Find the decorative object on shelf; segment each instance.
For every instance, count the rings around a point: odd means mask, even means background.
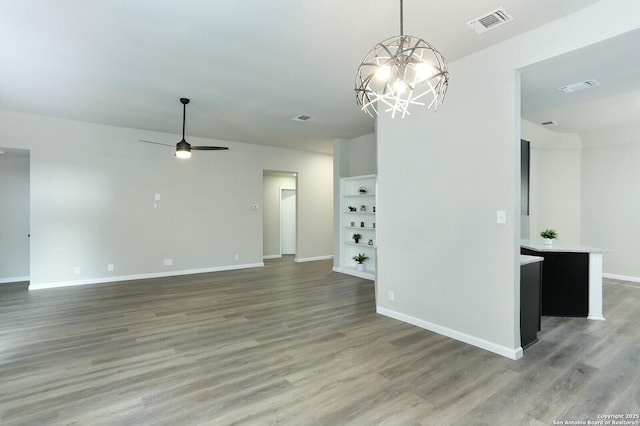
[[[365,224],[363,220],[360,224],[360,227],[363,228],[365,227]]]
[[[356,269],[359,271],[364,271],[365,267],[364,262],[370,258],[363,253],[359,253],[359,254],[353,257],[353,260],[357,262]]]
[[[362,212],[366,212],[366,207],[365,205],[361,205],[360,207],[360,211]]]
[[[351,221],[350,224],[351,227],[354,227],[355,226],[355,222],[353,221]]]
[[[557,239],[558,235],[557,231],[553,229],[546,229],[540,233],[540,235],[544,240],[544,244],[550,245],[553,243],[553,239]]]
[[[348,206],[349,211],[352,212],[357,212],[357,208],[352,206]]]
[[[373,229],[374,228],[376,228],[376,224],[374,221],[372,224]]]
[[[368,245],[373,245],[373,239],[369,239],[368,241]]]
[[[375,214],[376,210],[376,208],[374,205],[373,207],[373,211]]]
[[[362,186],[360,187],[359,188],[359,193],[362,194],[366,194],[368,191],[366,187]]]
[[[398,112],[403,118],[409,114],[409,105],[421,105],[435,111],[442,103],[447,89],[449,76],[445,59],[435,47],[422,39],[411,36],[405,36],[403,30],[403,1],[400,0],[400,35],[389,38],[377,44],[367,55],[359,66],[356,77],[355,88],[357,103],[361,109],[373,117],[381,112],[390,112],[393,119]]]
[[[359,241],[362,237],[362,235],[358,233],[354,233],[352,237],[356,244],[360,242]]]

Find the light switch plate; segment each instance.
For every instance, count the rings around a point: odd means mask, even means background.
[[[496,215],[496,223],[501,224],[505,224],[506,222],[506,211],[504,210],[497,210]]]

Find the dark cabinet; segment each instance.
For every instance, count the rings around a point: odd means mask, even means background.
[[[561,252],[540,252],[528,249],[522,248],[520,253],[524,254],[544,257],[544,267],[542,273],[541,295],[542,305],[541,311],[543,316],[588,317],[589,301],[589,253]]]
[[[520,324],[521,346],[524,349],[537,341],[537,334],[540,329],[541,305],[541,290],[540,286],[543,267],[543,262],[535,262],[521,266],[520,279]]]

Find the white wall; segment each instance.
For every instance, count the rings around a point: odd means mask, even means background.
[[[25,150],[16,150],[0,149],[6,151],[6,155],[0,155],[0,283],[28,280],[29,270],[29,152]]]
[[[188,161],[180,161],[173,156],[170,148],[136,142],[140,139],[166,141],[178,140],[174,135],[6,112],[0,112],[0,137],[20,148],[31,149],[31,284],[33,288],[55,285],[93,282],[132,277],[164,275],[262,265],[262,208],[253,211],[252,204],[261,205],[263,169],[299,171],[299,215],[298,258],[311,259],[332,256],[332,156],[255,145],[191,138],[192,144],[228,144],[230,151],[197,153]],[[154,196],[158,192],[161,197],[161,208],[154,208]],[[162,266],[165,258],[173,259],[173,266]],[[107,272],[107,264],[114,264],[114,272]],[[74,267],[80,267],[80,273],[74,273]]]
[[[291,176],[283,176],[270,174],[265,172],[263,184],[263,229],[264,233],[263,252],[265,258],[279,257],[281,255],[280,238],[280,188],[296,188],[296,178]]]
[[[552,228],[559,232],[559,241],[568,244],[581,244],[581,171],[582,143],[579,135],[572,133],[568,134],[552,132],[528,121],[522,120],[522,138],[531,142],[530,193],[530,238],[534,240],[541,239],[540,232],[548,228]]]
[[[521,356],[519,333],[520,149],[520,109],[518,68],[608,38],[640,26],[640,4],[632,0],[603,0],[596,4],[545,26],[450,64],[450,86],[444,106],[436,114],[417,109],[404,120],[378,119],[378,295],[378,311],[513,358]],[[507,210],[507,225],[496,225],[496,210]],[[396,294],[392,303],[386,296],[390,290]]]
[[[607,275],[617,278],[640,281],[640,222],[639,218],[640,206],[640,123],[591,133],[583,135],[585,146],[582,159],[583,172],[582,185],[582,238],[584,244],[608,249],[604,256],[603,270]]]

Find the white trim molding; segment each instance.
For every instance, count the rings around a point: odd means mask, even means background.
[[[511,348],[496,344],[492,342],[451,329],[413,317],[384,308],[378,306],[375,311],[382,315],[390,317],[451,338],[477,347],[514,360],[522,358],[523,354],[523,350],[521,347]]]
[[[265,255],[264,254],[263,259],[271,259],[282,258],[282,255],[280,254],[276,254],[278,255]]]
[[[333,255],[324,255],[326,256],[321,256],[305,258],[297,258],[296,257],[295,262],[307,262],[325,260],[329,260],[333,259]]]
[[[640,277],[622,275],[614,274],[604,273],[602,274],[603,278],[620,280],[625,281],[640,283]]]
[[[99,284],[126,281],[143,279],[160,278],[175,276],[215,272],[250,268],[263,267],[265,263],[254,263],[252,264],[235,265],[197,269],[185,270],[157,273],[153,273],[132,275],[111,277],[103,277],[92,279],[45,283],[29,284],[29,290],[35,290],[75,286]]]

